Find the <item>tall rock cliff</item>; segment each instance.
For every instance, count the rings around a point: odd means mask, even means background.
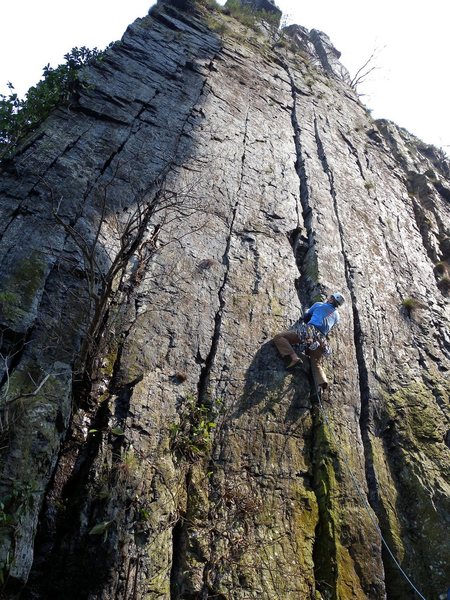
[[[403,599],[421,597],[434,600],[449,587],[449,354],[450,170],[444,155],[389,122],[374,122],[350,86],[337,54],[326,35],[296,26],[279,35],[263,24],[252,29],[216,8],[197,2],[165,1],[129,27],[122,40],[83,73],[84,83],[67,106],[59,107],[1,168],[1,419],[0,548],[4,598],[81,600],[210,598],[231,599]],[[294,323],[312,301],[334,290],[347,296],[326,366],[331,385],[319,403],[308,368],[287,372],[270,339]]]

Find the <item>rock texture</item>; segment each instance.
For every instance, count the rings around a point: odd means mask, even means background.
[[[181,2],[159,3],[146,18],[137,20],[100,63],[85,70],[86,84],[68,106],[57,109],[1,171],[1,434],[1,562],[5,597],[35,599],[162,599],[167,598],[414,599],[414,591],[382,543],[380,532],[407,576],[426,598],[437,598],[448,586],[450,544],[445,532],[449,513],[449,354],[450,172],[443,154],[388,122],[374,122],[342,75],[334,49],[318,34],[301,29],[302,47],[293,46],[291,34],[265,36],[208,7]],[[322,293],[339,290],[347,297],[327,368],[332,384],[321,409],[308,370],[287,373],[270,340]]]
[[[252,9],[258,11],[263,10],[281,16],[282,12],[275,4],[274,0],[241,0],[241,4],[244,6],[248,6]]]
[[[301,51],[308,54],[309,63],[314,66],[321,68],[330,75],[338,77],[348,84],[351,84],[351,78],[346,68],[339,61],[341,54],[333,45],[326,34],[318,30],[309,30],[299,25],[294,24],[284,27],[283,32],[285,37],[293,41],[294,47]]]

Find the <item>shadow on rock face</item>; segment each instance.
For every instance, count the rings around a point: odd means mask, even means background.
[[[255,355],[247,371],[244,391],[231,418],[238,419],[248,412],[258,410],[259,414],[271,413],[287,425],[294,423],[307,411],[311,408],[310,396],[311,390],[310,376],[308,367],[299,366],[292,370],[287,370],[282,360],[271,341],[262,346]]]

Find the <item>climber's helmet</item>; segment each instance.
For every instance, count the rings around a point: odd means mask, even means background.
[[[330,297],[333,298],[338,306],[341,306],[344,302],[345,301],[343,295],[337,292],[332,294],[331,293]]]

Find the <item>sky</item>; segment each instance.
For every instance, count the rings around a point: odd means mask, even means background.
[[[441,147],[450,155],[450,121],[448,107],[450,93],[450,79],[448,75],[450,4],[447,0],[431,0],[415,3],[410,0],[380,0],[364,3],[359,0],[275,0],[278,6],[288,18],[290,23],[297,23],[309,29],[318,29],[325,32],[342,55],[340,60],[353,76],[375,50],[377,55],[371,64],[376,68],[358,90],[365,105],[372,110],[374,118],[389,118],[426,142]],[[149,0],[44,0],[17,0],[1,3],[0,20],[3,29],[0,38],[0,93],[7,93],[7,82],[11,81],[20,97],[41,78],[44,65],[56,66],[64,60],[62,56],[75,46],[82,46],[103,48],[111,42],[121,38],[127,26],[136,18],[145,16],[153,2]]]

